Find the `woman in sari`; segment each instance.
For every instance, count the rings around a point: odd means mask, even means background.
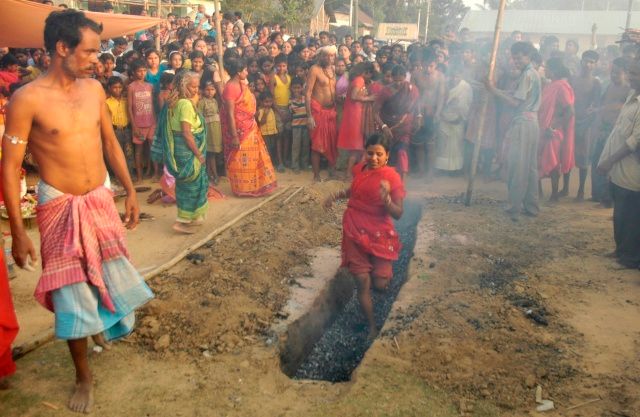
[[[388,166],[390,146],[388,140],[381,134],[374,134],[366,141],[366,161],[355,165],[352,172],[353,176],[351,187],[327,198],[324,204],[326,208],[330,208],[333,202],[338,199],[349,198],[348,205],[343,218],[342,263],[356,279],[358,298],[369,327],[369,339],[373,339],[377,333],[373,310],[373,304],[370,292],[371,288],[382,291],[387,288],[393,275],[392,264],[399,256],[401,244],[392,219],[400,219],[403,213],[403,202],[405,191],[402,180],[396,170]]]
[[[549,200],[554,202],[559,200],[559,182],[560,174],[568,174],[575,165],[574,156],[575,128],[575,112],[574,108],[575,98],[574,92],[568,81],[570,73],[563,63],[562,58],[552,58],[547,61],[546,67],[546,73],[551,82],[543,89],[540,108],[538,114],[541,136],[539,148],[538,167],[540,178],[551,177],[552,193]]]
[[[368,62],[355,65],[350,73],[350,82],[343,109],[342,121],[340,127],[338,135],[338,148],[349,153],[347,165],[347,173],[351,173],[353,166],[361,157],[364,150],[364,137],[363,129],[364,125],[363,118],[363,106],[365,102],[374,102],[374,96],[368,94],[366,85],[373,75],[373,64]]]
[[[380,126],[383,133],[391,142],[391,162],[398,171],[403,179],[409,171],[409,159],[407,151],[414,128],[414,117],[418,110],[419,93],[417,87],[406,80],[406,69],[400,65],[394,65],[391,72],[393,80],[391,84],[385,86],[379,93],[375,103],[375,113],[376,123]]]
[[[196,225],[201,225],[208,207],[208,197],[209,181],[205,167],[206,141],[205,124],[195,108],[199,98],[199,75],[190,71],[182,71],[175,78],[176,89],[161,113],[159,119],[157,132],[159,141],[159,147],[152,150],[155,160],[161,153],[161,159],[168,173],[175,178],[175,195],[177,207],[177,220],[172,229],[182,233],[196,233]]]
[[[224,66],[232,78],[226,85],[223,94],[224,105],[222,113],[224,152],[228,177],[232,191],[236,196],[259,197],[271,193],[277,186],[275,172],[264,141],[262,137],[255,118],[256,106],[255,97],[250,91],[246,80],[248,73],[244,59],[230,58]]]

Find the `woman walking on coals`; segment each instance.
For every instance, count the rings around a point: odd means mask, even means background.
[[[354,166],[352,172],[353,179],[350,188],[329,196],[325,202],[325,207],[330,208],[334,201],[348,197],[348,205],[343,217],[342,267],[347,267],[356,280],[359,303],[368,322],[369,330],[369,340],[375,338],[377,331],[374,318],[371,288],[382,291],[387,288],[393,275],[392,268],[393,261],[397,260],[401,249],[401,244],[392,219],[400,219],[403,213],[403,200],[406,194],[401,177],[394,168],[388,166],[390,144],[384,136],[376,133],[370,136],[365,145],[365,161]]]

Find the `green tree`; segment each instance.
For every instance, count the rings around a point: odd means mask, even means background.
[[[280,0],[281,9],[279,15],[282,22],[290,26],[298,27],[307,24],[309,19],[313,12],[314,4],[313,0]]]

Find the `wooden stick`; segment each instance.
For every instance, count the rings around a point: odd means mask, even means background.
[[[223,36],[221,26],[221,15],[220,11],[221,7],[220,0],[215,0],[215,8],[216,32],[216,41],[218,49],[218,63],[219,67],[218,70],[222,85],[221,89],[224,89],[225,83],[223,60],[224,51],[223,48]]]
[[[305,187],[301,186],[295,191],[281,203],[281,206],[283,206],[304,188]]]
[[[594,398],[596,399],[592,399],[567,408],[566,410],[571,410],[575,409],[591,404],[602,400],[602,398]]]
[[[46,401],[42,401],[41,404],[51,409],[56,410],[60,410],[60,406],[57,405]]]
[[[469,176],[468,186],[465,201],[465,205],[470,207],[474,185],[474,181],[477,170],[477,167],[484,129],[489,97],[490,93],[488,91],[483,100],[479,118],[478,133],[474,147],[473,157],[471,165],[471,169]],[[488,76],[489,80],[494,80],[496,61],[500,38],[500,33],[502,29],[502,23],[506,4],[506,0],[500,0],[500,5],[498,11],[495,28],[492,52],[491,56]]]
[[[291,187],[285,187],[280,191],[272,195],[271,196],[252,208],[240,214],[230,221],[222,226],[215,229],[202,239],[194,244],[189,246],[164,264],[143,275],[146,280],[165,271],[175,265],[190,253],[205,245],[207,243],[215,236],[230,228],[250,214],[256,211],[266,204],[284,194]]]
[[[400,348],[397,340],[395,336],[394,335],[393,340],[398,351],[400,351]]]

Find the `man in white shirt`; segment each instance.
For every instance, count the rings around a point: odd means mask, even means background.
[[[614,208],[613,222],[614,226],[614,238],[616,246],[614,255],[618,263],[625,268],[635,269],[640,267],[640,217],[637,212],[640,205],[640,157],[639,153],[640,131],[640,62],[634,60],[630,65],[628,73],[628,80],[632,90],[627,100],[621,110],[620,114],[603,150],[598,166],[598,171],[602,174],[608,174],[611,186]]]

